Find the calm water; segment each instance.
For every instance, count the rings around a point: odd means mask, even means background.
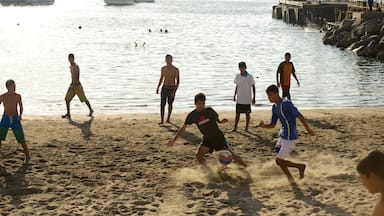
[[[97,113],[159,112],[159,97],[155,92],[161,68],[164,64],[164,57],[167,53],[174,55],[174,64],[181,70],[181,83],[175,103],[175,112],[189,111],[193,105],[193,96],[198,92],[205,92],[208,99],[207,103],[222,111],[234,111],[234,103],[231,99],[234,91],[233,79],[238,71],[237,64],[240,60],[247,62],[248,71],[256,77],[257,109],[269,109],[270,105],[264,93],[265,87],[275,82],[275,71],[285,52],[291,52],[301,86],[293,86],[291,94],[296,105],[301,108],[326,107],[373,106],[384,105],[384,99],[381,91],[384,86],[384,63],[358,58],[352,51],[341,51],[334,47],[322,45],[322,34],[316,29],[295,27],[271,18],[271,9],[277,0],[159,0],[155,3],[144,3],[121,7],[105,6],[103,0],[56,0],[55,5],[40,7],[0,7],[0,85],[4,86],[5,80],[12,78],[16,80],[18,93],[22,93],[26,115],[61,114],[65,112],[64,98],[70,79],[67,57],[68,53],[74,52],[81,71],[81,78],[86,94]],[[73,113],[86,112],[86,106],[75,98],[72,103]],[[159,29],[168,29],[168,34],[161,33]],[[136,48],[134,42],[139,43]]]

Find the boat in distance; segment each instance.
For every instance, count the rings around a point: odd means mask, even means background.
[[[108,5],[132,5],[134,4],[134,0],[104,0],[104,2]]]

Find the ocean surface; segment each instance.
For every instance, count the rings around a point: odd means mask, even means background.
[[[219,111],[235,111],[235,104],[232,100],[235,87],[233,80],[238,71],[238,62],[245,61],[251,74],[255,77],[256,87],[256,105],[253,110],[271,108],[264,91],[267,86],[275,83],[275,75],[278,64],[283,60],[285,52],[290,52],[301,86],[293,85],[291,89],[292,100],[300,108],[334,108],[372,106],[384,106],[384,99],[382,91],[384,87],[384,63],[358,57],[351,51],[323,45],[322,40],[323,34],[317,29],[288,25],[279,20],[272,19],[272,6],[278,4],[276,0],[158,0],[154,3],[141,3],[130,6],[106,6],[103,0],[56,0],[55,4],[50,6],[18,7],[0,7],[0,90],[5,93],[5,80],[12,78],[17,82],[17,92],[23,96],[24,111],[25,115],[57,115],[65,113],[64,97],[70,81],[69,64],[67,58],[68,53],[74,53],[81,72],[80,78],[87,96],[96,114],[135,113],[141,112],[154,113],[159,111],[160,96],[155,93],[165,55],[170,54],[174,56],[174,65],[180,69],[181,81],[174,106],[174,112],[186,112],[194,107],[193,98],[196,93],[202,92],[207,95],[207,104]],[[80,103],[77,97],[72,101],[72,114],[87,113],[86,105]]]

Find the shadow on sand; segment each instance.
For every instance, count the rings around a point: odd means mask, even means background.
[[[82,130],[81,131],[83,135],[83,139],[85,140],[89,140],[90,136],[94,135],[93,134],[91,131],[91,125],[94,119],[93,115],[89,120],[85,121],[82,123],[74,121],[70,118],[68,120],[69,123],[74,126],[75,126]]]
[[[332,215],[338,216],[351,215],[344,209],[343,209],[335,204],[326,204],[316,200],[310,195],[304,195],[304,194],[295,181],[291,181],[291,184],[292,190],[297,200],[301,200],[308,204],[309,205],[316,207],[325,211],[329,214]]]
[[[5,180],[0,182],[0,197],[11,196],[12,200],[11,202],[14,206],[18,206],[20,205],[22,201],[21,200],[22,196],[23,196],[30,194],[35,194],[44,192],[40,189],[30,187],[26,181],[25,180],[25,176],[29,168],[29,164],[23,164],[14,174],[8,173],[6,169],[4,167],[0,166],[0,181],[1,179]]]

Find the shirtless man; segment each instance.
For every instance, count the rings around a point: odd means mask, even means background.
[[[161,67],[161,75],[158,84],[157,88],[156,93],[159,94],[159,89],[161,84],[163,83],[161,91],[161,103],[160,108],[161,116],[161,120],[160,124],[163,124],[164,120],[165,106],[166,102],[168,102],[168,112],[167,123],[171,122],[170,121],[170,117],[172,112],[172,106],[175,96],[176,91],[179,85],[180,80],[179,79],[179,72],[178,68],[172,65],[172,63],[173,57],[170,55],[166,55],[165,59],[166,61],[166,66]]]
[[[17,140],[17,142],[21,144],[25,154],[25,158],[24,162],[27,163],[30,161],[30,157],[28,148],[26,144],[22,126],[21,122],[23,110],[23,106],[21,96],[15,92],[16,88],[15,82],[12,80],[6,80],[6,87],[8,91],[0,96],[0,104],[3,103],[4,107],[4,113],[1,120],[0,125],[0,148],[1,146],[1,141],[5,139],[9,128],[11,128]],[[19,113],[17,108],[19,105]]]
[[[70,102],[76,94],[79,98],[81,102],[85,102],[89,109],[89,116],[92,116],[93,112],[93,110],[87,98],[86,97],[79,79],[80,75],[80,71],[79,67],[74,61],[74,53],[73,55],[72,53],[68,55],[68,59],[70,63],[70,67],[71,77],[72,81],[69,87],[65,97],[67,113],[61,117],[64,118],[70,118]]]

